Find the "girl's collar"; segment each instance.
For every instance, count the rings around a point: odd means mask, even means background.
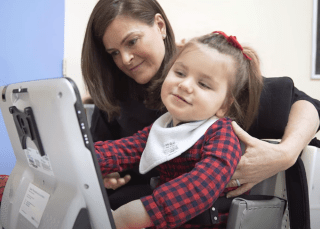
[[[188,123],[194,123],[204,121],[202,120],[197,120],[195,121],[185,122],[181,122],[176,125],[177,126]],[[173,120],[172,120],[168,123],[167,128],[175,127],[173,125]]]

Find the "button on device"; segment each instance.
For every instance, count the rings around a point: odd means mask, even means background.
[[[76,102],[74,106],[75,106],[75,112],[77,116],[79,125],[83,139],[85,147],[91,150],[90,147],[90,143],[89,136],[87,131],[89,131],[89,128],[85,128],[87,127],[86,120],[86,115],[84,111],[82,106],[81,99],[78,99],[79,102]]]

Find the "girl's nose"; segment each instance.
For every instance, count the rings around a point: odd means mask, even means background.
[[[187,92],[188,93],[192,93],[193,91],[193,83],[191,79],[185,79],[177,86],[181,89]]]

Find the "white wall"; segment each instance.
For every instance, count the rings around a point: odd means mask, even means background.
[[[189,38],[209,33],[215,30],[221,30],[225,32],[229,35],[235,35],[241,44],[247,44],[255,48],[261,59],[263,75],[268,77],[289,76],[293,79],[297,87],[311,96],[320,100],[320,80],[311,80],[311,60],[312,26],[312,0],[203,0],[158,0],[166,13],[171,23],[176,35],[176,42],[184,38]],[[80,62],[80,57],[84,32],[87,20],[92,9],[97,0],[66,0],[65,55],[66,63],[66,76],[73,78],[79,86],[82,94],[85,94],[84,88],[81,77]],[[316,136],[320,137],[320,133]]]
[[[83,41],[88,20],[93,9],[98,0],[65,0],[65,17],[64,40],[64,76],[71,78],[75,81],[80,91],[81,96],[85,95],[85,88],[82,77],[81,68],[81,54]]]

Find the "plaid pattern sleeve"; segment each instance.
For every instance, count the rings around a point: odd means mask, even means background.
[[[147,140],[148,135],[151,128],[151,126],[149,126],[140,131],[132,136],[113,141],[103,141],[105,142],[99,141],[94,144],[96,154],[101,171],[103,176],[112,172],[120,172],[129,168],[132,168],[140,162],[141,155],[145,147]]]
[[[200,156],[199,160],[191,170],[161,185],[155,189],[152,195],[140,198],[156,228],[175,228],[186,223],[189,220],[211,207],[213,203],[219,196],[225,188],[236,168],[241,156],[240,142],[233,131],[231,124],[231,120],[224,118],[217,121],[206,131],[204,143],[198,147]]]
[[[2,200],[2,199],[5,186],[9,177],[8,175],[0,175],[0,205]]]

